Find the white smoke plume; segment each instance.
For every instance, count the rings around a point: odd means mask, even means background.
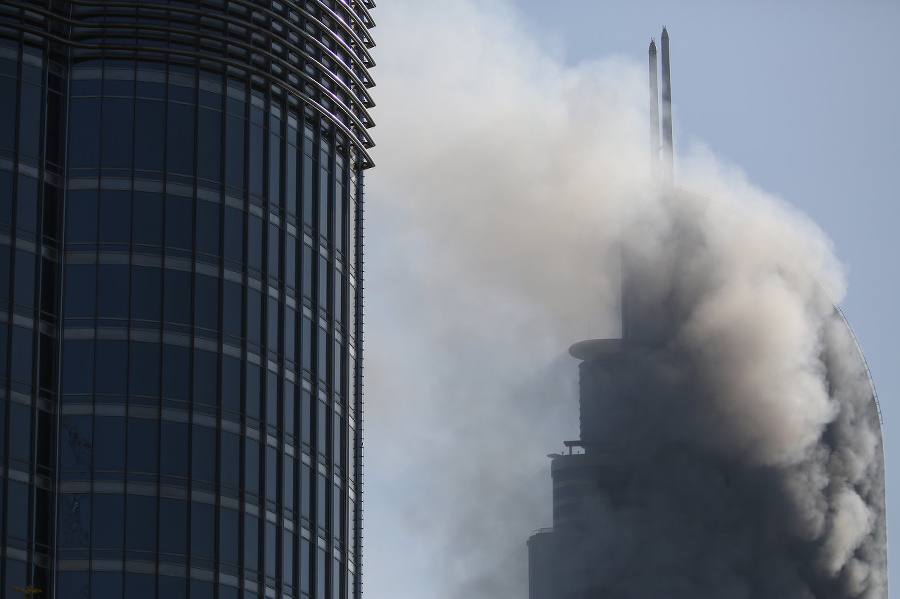
[[[397,0],[378,9],[377,167],[366,180],[366,493],[365,592],[368,597],[527,598],[527,539],[532,530],[552,523],[548,454],[578,436],[577,361],[565,355],[568,346],[583,339],[620,335],[620,250],[626,250],[645,328],[662,341],[643,395],[609,417],[610,437],[633,472],[629,506],[598,509],[595,520],[609,551],[590,555],[605,588],[626,597],[886,597],[881,439],[868,380],[852,339],[832,307],[843,295],[843,275],[825,236],[808,220],[746,182],[741,173],[699,147],[679,156],[678,184],[697,192],[666,197],[649,180],[646,67],[613,56],[571,69],[530,41],[512,11],[501,2]],[[705,539],[696,531],[706,525],[719,527]]]

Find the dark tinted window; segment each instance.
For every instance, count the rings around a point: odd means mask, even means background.
[[[215,555],[215,506],[196,502],[191,504],[191,554],[198,557],[209,559],[213,559]],[[194,598],[193,591],[190,597]]]
[[[165,142],[165,103],[157,100],[139,99],[135,103],[135,138],[134,165],[136,170],[157,171],[162,171]]]
[[[220,205],[202,201],[197,203],[197,251],[212,255],[219,255],[219,223]]]
[[[163,203],[161,194],[135,191],[134,196],[133,240],[135,244],[158,246],[162,245],[163,234]]]
[[[101,144],[102,160],[102,166],[109,168],[131,168],[132,164],[133,129],[133,98],[104,97],[102,103],[102,120],[101,124],[102,138]]]
[[[129,309],[129,275],[130,268],[126,265],[99,264],[98,268],[97,305],[97,318],[127,318]]]
[[[159,424],[157,420],[141,418],[128,418],[128,428],[127,463],[129,472],[139,472],[154,473],[158,471],[158,428]]]
[[[94,494],[92,498],[93,510],[91,544],[94,549],[105,548],[122,548],[124,544],[124,496],[116,494],[101,494]],[[112,592],[110,594],[100,596],[115,596]]]
[[[122,451],[125,446],[126,436],[126,419],[122,417],[96,416],[94,423],[94,442],[93,446],[94,464],[94,470],[115,471],[124,471],[125,463],[125,452]]]
[[[238,560],[238,554],[239,548],[238,544],[239,532],[239,516],[238,512],[224,508],[220,510],[220,523],[219,527],[220,537],[219,543],[220,551],[220,560],[227,563],[237,564]]]
[[[187,533],[188,529],[187,502],[169,498],[160,498],[159,525],[159,550],[164,553],[187,554]]]
[[[155,551],[157,544],[157,498],[153,497],[133,495],[128,495],[126,502],[126,547],[131,550],[144,551]],[[148,585],[153,588],[152,579]],[[130,599],[131,595],[125,595]]]
[[[166,171],[186,175],[192,175],[194,171],[193,161],[194,157],[194,142],[195,138],[194,125],[194,106],[170,102],[168,106],[168,118],[167,150]]]
[[[71,264],[66,266],[65,273],[66,282],[65,305],[65,317],[90,317],[94,316],[95,304],[96,266],[92,264]]]
[[[209,180],[218,181],[221,177],[221,166],[222,112],[200,108],[198,126],[198,150],[197,154],[198,164],[198,176]]]
[[[126,392],[127,358],[127,341],[97,340],[96,345],[96,354],[95,389],[98,394],[111,394],[124,396]]]
[[[163,441],[160,446],[160,472],[165,475],[184,477],[188,476],[188,434],[189,428],[186,423],[161,421],[161,437]]]
[[[159,321],[161,316],[162,293],[161,282],[161,269],[139,266],[131,266],[131,319]]]
[[[97,214],[97,190],[73,190],[68,192],[66,216],[67,221],[66,234],[67,243],[95,242],[97,238],[97,225],[98,221]]]
[[[223,283],[223,327],[225,332],[236,337],[240,337],[242,333],[241,328],[243,318],[243,287],[237,283],[226,280]]]
[[[190,353],[188,348],[167,344],[163,345],[162,392],[163,397],[184,400],[188,399],[190,364]]]
[[[190,324],[191,292],[191,274],[187,272],[165,269],[164,273],[164,318],[166,322],[186,325]]]
[[[238,488],[240,484],[240,436],[236,434],[223,431],[221,435],[221,481],[222,485],[234,488]]]
[[[186,249],[192,249],[193,214],[193,207],[190,199],[177,196],[168,195],[166,199],[165,226],[165,245],[168,247]]]
[[[93,389],[93,340],[66,340],[63,345],[63,394],[90,393]]]
[[[215,481],[216,466],[216,459],[217,455],[216,450],[217,445],[216,440],[216,433],[215,429],[198,425],[193,425],[192,443],[192,479],[213,482]]]
[[[96,127],[100,119],[100,98],[94,97],[76,98],[72,99],[69,118],[70,130],[69,164],[70,168],[85,168],[96,167],[98,163],[100,144],[100,128]]]
[[[160,360],[159,356],[160,346],[155,344],[136,342],[130,342],[129,351],[129,394],[137,396],[157,396],[159,392],[159,368]]]
[[[101,190],[99,205],[99,241],[107,243],[119,243],[126,244],[130,242],[131,224],[131,193],[115,190]]]
[[[0,77],[0,114],[9,115],[13,115],[17,114],[17,83],[16,79],[5,77]],[[17,119],[13,118],[4,118],[0,120],[0,147],[10,149],[14,149],[15,144],[14,141],[15,127]],[[4,60],[1,62],[6,63],[11,61]]]
[[[194,311],[195,317],[195,326],[213,330],[218,330],[218,317],[219,305],[218,288],[219,282],[218,278],[199,274],[195,278],[195,307]]]

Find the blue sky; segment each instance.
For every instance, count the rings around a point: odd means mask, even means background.
[[[645,66],[648,42],[666,24],[671,37],[676,154],[705,145],[722,163],[741,169],[747,181],[810,217],[832,241],[834,253],[845,269],[848,290],[841,305],[864,351],[881,400],[887,471],[889,540],[900,538],[900,518],[892,513],[900,498],[900,410],[896,399],[900,390],[900,312],[895,308],[900,282],[894,261],[900,254],[900,237],[896,233],[897,192],[896,164],[900,154],[900,113],[896,110],[900,81],[896,75],[894,30],[900,21],[900,5],[888,2],[715,2],[707,1],[619,3],[578,0],[513,0],[509,2],[484,2],[509,23],[497,35],[530,40],[529,53],[576,70],[586,63],[613,56]],[[449,597],[434,589],[441,553],[433,547],[441,530],[405,503],[412,489],[420,488],[414,470],[385,466],[398,455],[374,445],[387,434],[389,394],[400,394],[400,382],[373,381],[366,397],[371,416],[367,478],[366,594],[370,597]],[[423,289],[397,286],[397,272],[378,271],[378,253],[390,255],[390,242],[377,238],[387,220],[404,217],[379,207],[380,194],[392,190],[392,149],[375,149],[377,169],[369,174],[373,194],[368,197],[370,254],[367,312],[372,315],[402,288],[410,315]],[[374,12],[376,40],[417,22],[404,16],[405,1],[392,6],[385,2]],[[383,359],[374,354],[392,346],[377,320],[370,329],[375,338],[366,345],[368,369],[378,369]],[[389,107],[376,87],[375,140],[391,137]],[[376,52],[375,79],[392,79],[408,65],[393,64]],[[469,69],[450,53],[434,64],[436,70]],[[425,434],[402,436],[412,454],[432,441]],[[435,3],[453,20],[458,3],[443,1]],[[891,573],[900,577],[900,559],[890,554]],[[469,40],[491,34],[476,24]],[[427,372],[428,360],[420,355],[419,371]],[[419,83],[409,80],[409,94],[415,95]],[[416,149],[428,153],[426,143]]]

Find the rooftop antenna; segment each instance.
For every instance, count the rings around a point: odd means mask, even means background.
[[[651,38],[649,49],[649,74],[650,96],[651,134],[651,171],[652,181],[660,181],[660,118],[658,74],[657,49],[655,39]]]
[[[669,46],[669,36],[666,28],[664,25],[661,36],[662,101],[662,155],[663,181],[670,186],[674,185],[672,103]]]

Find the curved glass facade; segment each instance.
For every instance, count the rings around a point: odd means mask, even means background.
[[[51,1],[4,2],[0,9],[0,377],[0,497],[3,593],[30,586],[57,598],[281,598],[340,599],[361,596],[361,375],[362,175],[369,161],[370,54],[368,0],[90,2]]]

